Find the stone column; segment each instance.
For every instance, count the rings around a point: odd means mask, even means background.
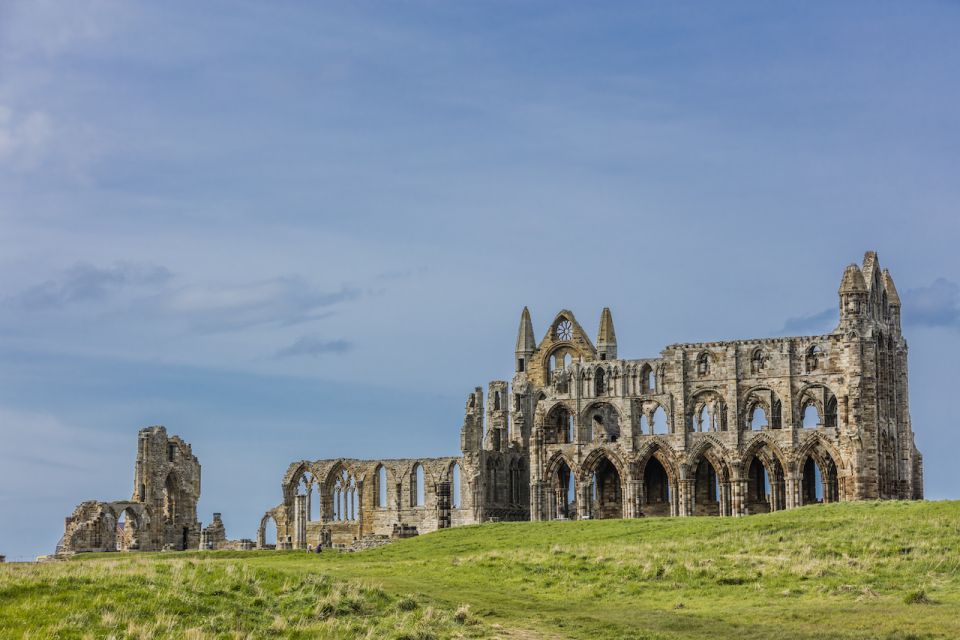
[[[293,545],[293,549],[307,549],[306,539],[307,509],[307,495],[297,495],[295,498],[295,525]]]
[[[785,482],[785,509],[791,509],[800,506],[799,485],[798,479],[795,474],[791,473],[786,475]]]

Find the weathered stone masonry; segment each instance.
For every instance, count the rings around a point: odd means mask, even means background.
[[[496,520],[709,515],[737,516],[842,500],[923,498],[922,457],[915,446],[908,404],[907,347],[900,327],[900,300],[889,272],[881,269],[875,253],[867,252],[862,265],[847,266],[839,289],[840,323],[826,335],[670,345],[655,358],[619,359],[612,314],[604,308],[595,346],[569,310],[559,312],[538,344],[527,308],[523,310],[516,347],[514,380],[490,382],[486,398],[479,387],[468,396],[459,457],[376,461],[347,459],[302,461],[291,464],[282,481],[283,501],[261,519],[257,545],[264,547],[267,521],[276,520],[278,548],[304,548],[322,544],[351,544],[354,540]]]
[[[58,554],[95,551],[136,550],[151,551],[197,549],[200,541],[200,524],[197,520],[197,503],[200,493],[200,466],[189,445],[177,436],[168,437],[164,426],[144,428],[139,433],[133,494],[130,500],[109,502],[89,501],[80,504],[65,522],[65,532],[57,550]]]

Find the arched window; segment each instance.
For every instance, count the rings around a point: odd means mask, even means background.
[[[697,356],[697,372],[699,377],[707,376],[710,372],[710,360],[709,355],[705,351]]]
[[[807,351],[805,361],[806,359],[806,371],[809,372],[815,371],[819,369],[821,365],[822,355],[822,351],[818,345],[812,345]]]
[[[769,425],[765,410],[759,406],[753,408],[750,426],[752,430],[760,430]]]
[[[568,412],[566,415],[566,432],[567,438],[566,442],[569,444],[575,442],[576,440],[574,429],[574,422],[573,415]]]
[[[494,397],[494,410],[497,411],[501,410],[501,396],[499,391],[496,391]]]
[[[695,427],[695,431],[702,432],[712,431],[711,424],[710,414],[707,406],[705,404],[701,409],[696,421]]]
[[[331,490],[332,520],[337,521],[355,521],[359,515],[359,492],[355,478],[345,468],[341,468],[335,479]]]
[[[563,355],[563,365],[565,369],[569,369],[572,361],[571,354],[568,352]]]
[[[461,472],[459,464],[454,463],[451,474],[451,507],[456,509],[461,508]]]
[[[595,384],[595,395],[600,396],[606,393],[606,389],[605,374],[604,369],[597,367],[594,380]]]
[[[666,413],[662,407],[658,407],[653,415],[653,434],[667,434],[669,430]]]
[[[387,473],[384,466],[380,465],[377,469],[376,480],[377,488],[376,486],[377,507],[383,509],[387,507],[388,501]]]
[[[820,423],[820,417],[816,407],[814,404],[810,403],[805,406],[803,414],[803,428],[816,428]]]
[[[643,394],[653,393],[655,389],[655,376],[652,367],[648,364],[644,364],[641,368],[639,373],[640,383],[640,392]]]
[[[425,505],[425,474],[422,466],[418,463],[415,467],[411,475],[411,506],[422,507]]]
[[[163,515],[165,520],[169,522],[175,521],[177,517],[177,495],[176,478],[172,472],[168,475],[164,484],[163,497]]]

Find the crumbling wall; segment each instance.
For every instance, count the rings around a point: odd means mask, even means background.
[[[200,466],[189,445],[177,436],[168,437],[164,426],[155,426],[139,430],[133,497],[126,501],[88,501],[80,504],[65,521],[65,532],[56,552],[64,554],[83,552],[181,550],[198,548],[200,543],[200,524],[197,519],[196,507],[200,496]]]

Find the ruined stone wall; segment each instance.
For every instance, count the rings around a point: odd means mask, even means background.
[[[90,501],[81,503],[65,521],[65,532],[56,552],[64,554],[97,551],[141,551],[197,549],[200,542],[200,524],[197,520],[196,509],[200,494],[200,466],[189,445],[177,436],[168,437],[164,426],[144,428],[139,432],[133,495],[129,501]]]
[[[570,310],[560,311],[537,343],[528,309],[523,309],[515,352],[513,381],[491,381],[486,394],[478,387],[468,397],[460,433],[461,457],[373,461],[344,459],[294,462],[283,479],[283,502],[265,515],[257,545],[264,546],[263,526],[272,517],[278,524],[278,548],[300,548],[321,543],[348,546],[368,536],[383,536],[400,527],[415,527],[419,534],[445,527],[499,520],[704,515],[734,516],[791,508],[811,503],[883,498],[922,498],[922,457],[915,447],[908,405],[907,344],[900,332],[900,301],[889,272],[880,269],[876,254],[868,251],[862,265],[847,266],[840,286],[840,323],[832,333],[816,336],[674,344],[653,358],[619,359],[612,313],[602,310],[596,347]],[[355,507],[342,507],[337,487],[348,487]],[[451,496],[453,468],[460,469],[460,491]],[[422,468],[423,496],[418,495],[417,467]]]

